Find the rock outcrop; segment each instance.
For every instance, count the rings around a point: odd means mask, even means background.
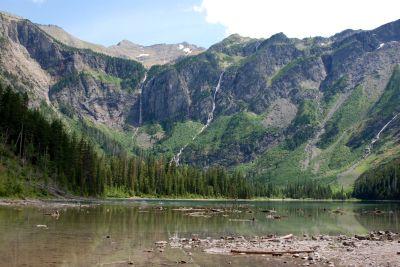
[[[1,13],[0,18],[1,49],[2,53],[0,70],[5,79],[13,83],[17,80],[21,85],[21,90],[25,90],[30,93],[37,106],[43,99],[61,109],[67,107],[81,118],[86,117],[95,121],[103,122],[107,125],[120,127],[124,125],[126,119],[129,115],[131,105],[136,100],[135,92],[144,76],[145,70],[141,64],[130,60],[112,57],[87,50],[78,49],[67,46],[55,40],[36,25],[27,20]]]

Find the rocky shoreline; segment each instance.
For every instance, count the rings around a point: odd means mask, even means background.
[[[387,231],[375,231],[365,235],[344,236],[346,235],[331,236],[327,235],[310,236],[306,235],[302,236],[287,235],[278,237],[273,235],[263,236],[255,236],[248,238],[241,236],[224,236],[218,239],[207,238],[201,239],[196,234],[189,238],[181,238],[173,235],[168,241],[159,241],[154,244],[157,250],[162,251],[166,248],[173,248],[185,250],[189,256],[194,251],[201,251],[204,253],[225,255],[229,256],[244,255],[258,257],[262,256],[275,257],[281,257],[284,264],[299,266],[308,266],[312,265],[319,266],[400,266],[400,234]]]
[[[93,203],[87,204],[83,204],[80,202],[85,202],[84,200],[80,201],[80,199],[62,199],[56,200],[52,199],[48,200],[32,199],[0,199],[0,206],[13,207],[19,208],[24,207],[34,207],[42,209],[53,209],[74,208],[78,208],[89,207],[93,206],[98,205]]]

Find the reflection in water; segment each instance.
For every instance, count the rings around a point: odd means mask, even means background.
[[[399,231],[399,204],[387,203],[310,202],[260,202],[190,201],[162,201],[163,210],[155,209],[162,204],[158,201],[152,201],[117,201],[104,203],[87,208],[73,208],[62,210],[59,220],[45,215],[44,211],[33,207],[20,209],[9,207],[0,207],[0,262],[8,266],[30,265],[43,266],[49,265],[82,266],[126,263],[130,259],[134,264],[143,266],[165,264],[173,265],[188,256],[181,250],[168,249],[164,252],[145,252],[154,248],[154,241],[165,240],[174,235],[189,237],[194,233],[202,237],[217,237],[227,235],[242,235],[246,236],[274,234],[282,235],[290,233],[297,234],[360,234],[375,230]],[[176,207],[205,207],[222,208],[228,211],[223,213],[212,213],[210,218],[188,216],[186,211],[176,211]],[[222,265],[230,263],[224,256],[205,255],[199,251],[193,257],[199,265],[215,263]],[[264,211],[273,209],[282,219],[269,219]],[[238,265],[245,259],[235,257],[233,264]],[[35,227],[39,224],[48,225],[47,229]],[[383,212],[379,215],[372,213],[376,208]],[[344,214],[331,212],[338,209],[343,210]],[[265,261],[266,259],[252,258],[252,261]]]

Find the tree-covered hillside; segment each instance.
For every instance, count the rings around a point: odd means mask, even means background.
[[[83,137],[79,139],[74,135],[70,135],[65,129],[61,121],[55,120],[50,122],[37,110],[29,110],[27,96],[16,93],[10,88],[0,87],[0,121],[1,143],[0,196],[25,196],[28,192],[39,195],[46,195],[50,193],[45,190],[53,186],[59,194],[67,193],[84,196],[108,196],[121,197],[146,195],[151,196],[184,196],[244,198],[277,196],[327,198],[338,197],[329,186],[324,186],[313,183],[292,185],[285,187],[276,187],[251,179],[247,179],[238,172],[231,173],[221,168],[215,167],[204,170],[195,167],[185,166],[176,166],[167,159],[143,154],[139,156],[130,156],[125,153],[110,156],[99,152]]]
[[[400,200],[400,158],[398,158],[389,162],[378,166],[369,170],[363,174],[356,180],[353,193],[354,197],[365,199]]]

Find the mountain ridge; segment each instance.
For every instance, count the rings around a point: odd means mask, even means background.
[[[39,27],[51,36],[61,42],[69,46],[81,49],[88,49],[111,56],[125,58],[138,61],[145,65],[148,68],[154,65],[161,64],[165,64],[173,61],[180,57],[186,56],[191,54],[195,55],[203,51],[204,49],[195,45],[185,42],[174,44],[156,44],[145,46],[134,43],[128,40],[123,40],[114,45],[108,46],[108,47],[80,40],[79,38],[75,37],[56,25],[38,25]]]
[[[346,30],[330,37],[289,38],[281,32],[266,39],[255,39],[232,35],[199,54],[178,58],[164,65],[155,65],[148,69],[135,61],[107,56],[89,50],[70,47],[56,40],[34,24],[26,20],[8,19],[0,15],[1,50],[4,56],[0,63],[1,74],[11,82],[19,82],[22,91],[28,91],[39,100],[44,100],[69,121],[90,121],[100,129],[115,132],[151,153],[170,158],[179,154],[180,162],[203,167],[220,166],[239,171],[267,182],[284,183],[300,179],[318,179],[331,183],[351,186],[355,179],[366,170],[395,155],[400,151],[397,118],[384,132],[369,156],[365,156],[365,149],[382,126],[395,115],[391,98],[396,99],[398,66],[400,62],[400,19],[372,30]],[[119,46],[134,46],[124,40]],[[375,113],[374,121],[367,116]],[[207,124],[212,110],[213,119]]]

